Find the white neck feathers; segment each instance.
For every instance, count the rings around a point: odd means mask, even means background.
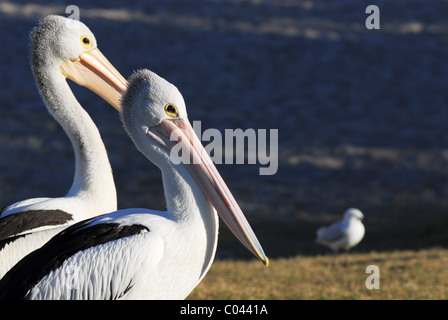
[[[32,64],[33,70],[38,86],[40,92],[49,111],[62,127],[72,143],[75,155],[75,171],[73,183],[67,196],[71,196],[86,197],[95,202],[98,207],[103,209],[100,211],[115,210],[117,203],[115,186],[111,169],[106,150],[98,130],[91,118],[78,102],[72,92],[66,80],[55,63],[50,62],[46,65],[41,63],[37,66]]]

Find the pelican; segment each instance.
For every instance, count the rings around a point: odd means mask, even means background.
[[[81,22],[59,16],[48,16],[40,21],[31,34],[31,66],[39,91],[48,110],[64,129],[74,147],[75,161],[75,173],[71,188],[64,197],[54,198],[34,198],[15,203],[4,208],[0,214],[0,278],[18,261],[31,251],[39,247],[63,228],[69,225],[96,215],[111,212],[117,210],[117,199],[114,181],[106,150],[97,128],[92,120],[75,98],[66,80],[68,78],[96,92],[118,110],[120,109],[120,99],[126,87],[126,81],[101,53],[98,49],[96,40],[92,32]]]
[[[126,130],[138,149],[161,170],[167,208],[166,212],[146,209],[125,209],[86,220],[69,227],[55,236],[45,245],[28,255],[9,271],[0,282],[0,299],[184,299],[198,284],[208,271],[214,259],[218,235],[218,213],[241,242],[267,266],[268,259],[244,215],[196,135],[188,120],[183,97],[175,86],[148,70],[141,70],[134,73],[129,80],[129,86],[122,100],[122,120]],[[180,145],[191,157],[191,161],[178,162],[176,156],[169,151]]]
[[[345,211],[343,220],[335,223],[327,227],[322,227],[317,230],[317,235],[316,242],[329,247],[335,252],[336,252],[342,249],[346,251],[360,243],[364,236],[365,232],[365,227],[361,221],[364,217],[363,213],[358,209],[354,208],[350,208]]]

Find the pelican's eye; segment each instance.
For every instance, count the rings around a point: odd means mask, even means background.
[[[164,110],[165,108],[165,113],[169,116],[174,118],[178,116],[178,109],[172,104],[166,104]]]
[[[84,35],[84,36],[81,37],[81,43],[84,48],[89,49],[93,46],[93,42],[91,41],[90,37]]]

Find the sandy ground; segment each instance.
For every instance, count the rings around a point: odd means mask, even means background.
[[[446,61],[448,42],[447,1],[376,1],[342,0],[334,1],[214,0],[126,1],[75,1],[80,8],[80,18],[95,34],[102,52],[126,78],[139,68],[149,68],[175,84],[185,96],[190,120],[202,120],[202,129],[279,129],[279,169],[276,175],[262,176],[258,174],[259,165],[217,165],[256,231],[269,256],[284,256],[327,251],[313,243],[316,227],[339,219],[346,207],[359,207],[366,216],[366,237],[356,250],[375,250],[448,244],[448,133],[446,123],[448,119],[448,65]],[[62,196],[70,188],[73,172],[73,151],[66,136],[46,110],[38,94],[28,63],[28,34],[39,18],[49,14],[64,14],[66,2],[0,1],[0,26],[1,30],[0,69],[0,204],[5,205],[28,198],[42,196]],[[109,153],[119,194],[119,207],[146,207],[164,209],[160,172],[136,150],[124,131],[116,111],[88,90],[72,85],[76,96],[98,125]],[[366,30],[364,23],[367,4],[377,4],[381,11],[381,30]],[[229,256],[237,245],[224,228],[219,255]]]

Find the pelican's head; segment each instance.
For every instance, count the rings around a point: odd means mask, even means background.
[[[141,127],[149,128],[158,126],[167,119],[172,121],[182,119],[187,117],[185,102],[180,92],[175,86],[151,71],[143,69],[135,72],[129,79],[129,86],[123,97],[122,106],[122,117],[126,128],[129,132]]]
[[[359,209],[354,208],[350,208],[346,210],[344,214],[344,220],[348,220],[352,218],[355,218],[360,220],[364,219],[364,215],[363,214]]]
[[[97,43],[95,37],[88,27],[81,22],[73,19],[69,19],[61,16],[51,15],[40,20],[38,25],[33,30],[30,35],[31,43],[31,64],[34,75],[38,80],[46,75],[42,74],[49,70],[58,70],[61,75],[74,81],[80,85],[87,87],[99,95],[108,102],[116,109],[120,111],[120,99],[126,87],[127,82],[102,54],[97,47]]]
[[[182,96],[175,86],[148,70],[139,70],[133,74],[129,81],[129,87],[122,99],[122,118],[124,126],[139,150],[149,157],[158,165],[163,165],[159,161],[171,161],[170,152],[175,147],[189,154],[189,161],[185,165],[199,186],[206,197],[214,207],[219,215],[244,246],[267,265],[269,261],[240,208],[201,143],[188,120],[185,104]]]

